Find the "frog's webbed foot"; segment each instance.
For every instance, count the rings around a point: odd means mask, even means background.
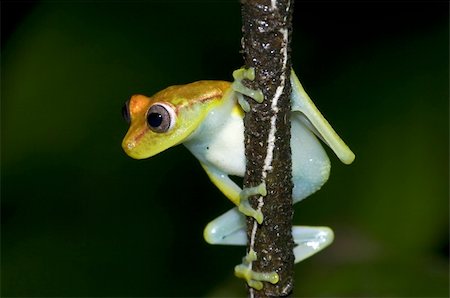
[[[260,291],[263,287],[263,282],[269,282],[275,285],[279,280],[279,275],[275,272],[256,272],[251,269],[251,265],[253,261],[257,260],[257,256],[255,251],[250,250],[248,254],[243,258],[243,263],[239,265],[235,266],[235,274],[237,277],[245,279],[248,285],[253,288]]]
[[[243,95],[253,98],[256,102],[260,103],[264,100],[264,96],[261,90],[254,90],[247,87],[243,85],[242,81],[246,79],[250,80],[254,80],[255,74],[254,68],[244,69],[246,68],[241,68],[234,71],[233,74],[234,81],[232,84],[232,88],[237,94],[238,102],[246,113],[250,111],[250,105],[245,99]]]
[[[205,227],[204,232],[204,238],[207,242],[211,244],[228,245],[244,245],[247,243],[246,224],[245,216],[235,207],[218,217],[212,221]]]
[[[295,264],[305,259],[318,252],[326,247],[331,244],[334,238],[334,233],[330,228],[326,227],[297,226],[293,226],[292,233],[294,240],[296,246],[294,248]]]
[[[235,207],[212,221],[205,227],[204,236],[206,241],[211,244],[228,245],[244,245],[247,243],[246,222],[242,213]],[[327,227],[293,226],[292,231],[295,244],[294,250],[295,260],[295,264],[318,252],[329,245],[333,240],[334,236],[332,230]],[[264,280],[275,284],[278,280],[278,274],[275,272],[256,272],[252,270],[251,263],[256,260],[257,255],[254,251],[250,251],[243,259],[243,263],[235,266],[235,275],[246,280],[249,286],[261,290]]]
[[[266,196],[267,194],[266,186],[265,182],[263,182],[257,186],[248,188],[244,188],[240,193],[240,202],[238,207],[239,211],[248,216],[253,217],[260,225],[263,221],[263,215],[261,211],[255,209],[251,206],[249,201],[248,198],[254,195],[259,195]]]
[[[297,263],[305,259],[321,250],[327,246],[333,241],[334,235],[332,230],[327,227],[294,226],[292,230],[294,241],[296,245],[294,249],[295,263]],[[251,265],[253,261],[257,260],[257,253],[251,249],[248,254],[243,259],[243,263],[235,266],[235,274],[237,277],[245,279],[248,285],[256,290],[260,290],[264,287],[262,282],[269,282],[275,285],[279,280],[279,276],[275,271],[271,272],[259,272],[253,271]]]

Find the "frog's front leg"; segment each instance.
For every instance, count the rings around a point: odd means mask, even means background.
[[[241,82],[244,80],[255,80],[255,69],[251,68],[245,69],[246,68],[241,68],[234,71],[233,74],[234,81],[232,84],[232,88],[236,93],[237,98],[239,104],[245,112],[250,112],[250,104],[246,100],[243,95],[247,96],[254,99],[257,103],[262,103],[264,99],[264,95],[261,90],[255,90],[247,87]]]
[[[215,167],[210,165],[202,164],[202,166],[212,182],[216,185],[221,192],[237,206],[239,211],[246,215],[255,218],[260,224],[263,219],[262,211],[252,208],[248,201],[248,197],[258,194],[265,195],[266,191],[265,184],[261,184],[255,187],[247,188],[243,190],[234,182],[229,178],[228,174]]]
[[[254,68],[250,68],[246,69],[245,68],[241,68],[234,71],[233,74],[234,81],[232,85],[233,90],[237,92],[238,96],[239,103],[244,111],[248,112],[250,109],[248,104],[242,96],[243,95],[253,98],[256,102],[260,103],[264,100],[264,96],[261,90],[254,90],[247,87],[243,85],[242,81],[246,79],[251,80],[255,80],[255,72]]]

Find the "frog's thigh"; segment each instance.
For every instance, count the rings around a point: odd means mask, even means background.
[[[305,198],[319,189],[328,180],[330,169],[330,161],[325,151],[316,136],[309,130],[301,119],[302,115],[300,112],[291,112],[291,137],[292,159],[292,170],[294,187],[293,192],[293,202],[295,203]]]
[[[245,216],[236,207],[218,217],[209,223],[205,228],[204,233],[204,237],[206,241],[211,244],[236,245],[244,245],[247,243],[246,226]]]
[[[294,241],[296,246],[294,247],[295,263],[297,263],[305,259],[321,250],[327,246],[333,241],[334,237],[334,233],[330,228],[326,227],[294,226],[292,230]]]

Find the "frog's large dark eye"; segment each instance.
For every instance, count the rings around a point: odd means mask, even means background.
[[[153,105],[149,108],[147,114],[147,123],[150,129],[155,132],[160,133],[167,132],[172,128],[175,121],[175,113],[171,107],[165,104],[158,103]]]
[[[129,101],[127,101],[122,108],[122,116],[127,123],[130,124],[131,120],[129,109]]]

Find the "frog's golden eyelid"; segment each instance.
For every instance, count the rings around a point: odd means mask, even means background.
[[[133,95],[129,101],[129,106],[128,104],[129,111],[131,116],[137,115],[147,110],[150,103],[150,98],[143,95],[137,94]]]

